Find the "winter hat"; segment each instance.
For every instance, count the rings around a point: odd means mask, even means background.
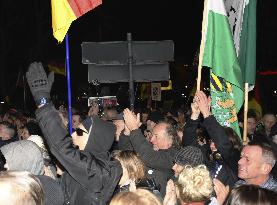
[[[151,112],[148,118],[148,120],[152,121],[156,123],[157,123],[164,120],[164,116],[158,111],[155,111]]]
[[[38,178],[42,186],[42,187],[44,194],[44,205],[63,205],[64,203],[64,195],[61,187],[58,182],[53,179],[50,177],[44,175],[40,175],[35,177]]]
[[[44,150],[47,150],[45,146],[44,142],[41,136],[37,135],[32,135],[26,140],[29,140],[33,142],[39,147]]]
[[[1,150],[6,160],[9,170],[16,171],[27,171],[35,175],[42,175],[44,172],[44,163],[43,159],[42,154],[39,148],[34,142],[27,140],[23,140],[19,141],[13,142],[2,147],[1,146]]]
[[[204,158],[202,152],[199,148],[192,146],[187,146],[185,147],[180,149],[177,153],[175,159],[175,163],[183,166],[187,165],[194,166],[192,167],[200,165],[204,163]]]
[[[48,162],[51,161],[48,151],[45,145],[44,141],[41,136],[37,135],[32,135],[26,140],[29,140],[35,143],[40,149],[42,153],[43,159],[46,161],[44,162]]]

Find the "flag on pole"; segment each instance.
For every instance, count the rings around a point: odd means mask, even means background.
[[[225,0],[225,6],[228,16],[230,26],[233,37],[236,53],[238,58],[242,73],[244,83],[249,83],[252,88],[255,83],[256,75],[256,14],[257,0]]]
[[[255,68],[254,63],[255,59],[251,62],[251,58],[256,57],[250,55],[248,45],[250,42],[244,42],[250,37],[245,37],[251,34],[249,29],[246,33],[250,21],[249,14],[254,15],[255,12],[251,12],[245,13],[246,9],[250,9],[250,2],[255,4],[254,0],[207,0],[207,9],[206,16],[203,17],[206,21],[202,30],[204,33],[204,52],[202,65],[211,68],[210,87],[211,85],[212,110],[213,114],[221,125],[230,127],[234,129],[239,136],[240,134],[238,123],[237,114],[241,107],[244,101],[244,82],[246,82],[246,68],[250,70]],[[256,38],[253,37],[251,42],[254,43]],[[250,82],[254,84],[255,80]],[[255,73],[255,69],[251,71]],[[239,59],[244,59],[240,61]]]
[[[52,22],[53,34],[56,39],[60,42],[62,42],[72,22],[89,11],[95,8],[101,4],[102,4],[102,0],[53,0],[51,1],[52,13]]]
[[[253,88],[255,84],[256,78],[256,14],[257,0],[247,0],[244,5],[243,8],[244,8],[242,25],[240,31],[239,29],[235,30],[236,32],[240,33],[240,42],[238,52],[237,50],[240,65],[243,73],[245,83],[249,83],[252,89]]]
[[[54,73],[59,74],[65,76],[66,76],[65,65],[65,64],[66,63],[57,61],[53,61],[48,64],[49,71],[53,71]]]

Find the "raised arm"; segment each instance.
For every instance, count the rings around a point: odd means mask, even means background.
[[[227,160],[229,159],[232,147],[232,146],[224,129],[217,121],[211,113],[210,108],[210,101],[207,97],[204,92],[200,91],[199,90],[196,94],[196,101],[203,116],[204,120],[203,125],[206,129],[209,135],[215,144],[217,149],[221,154],[224,159]]]
[[[197,140],[197,129],[200,122],[199,118],[200,112],[199,108],[196,102],[194,97],[193,103],[191,105],[192,113],[190,118],[187,122],[184,127],[184,134],[182,140],[182,146],[199,146]]]
[[[77,181],[84,186],[88,188],[95,187],[96,186],[91,184],[99,184],[99,188],[102,183],[98,177],[88,177],[101,173],[104,167],[109,167],[105,165],[106,161],[97,159],[91,154],[82,152],[78,149],[74,147],[72,140],[57,111],[54,107],[50,101],[50,92],[54,77],[53,73],[50,74],[48,78],[41,63],[35,63],[37,62],[31,64],[28,71],[26,75],[29,86],[35,101],[38,108],[36,112],[36,115],[40,126],[51,152],[64,167],[69,174]]]
[[[157,169],[171,169],[171,168],[174,164],[173,165],[173,160],[176,153],[175,153],[173,149],[172,152],[167,150],[163,150],[157,151],[154,150],[152,144],[148,142],[141,132],[139,128],[140,124],[140,119],[139,115],[134,115],[129,109],[125,109],[124,112],[124,118],[126,125],[129,129],[131,131],[130,136],[130,140],[133,147],[135,151],[139,154],[146,166],[151,167]],[[167,153],[170,152],[171,154]]]

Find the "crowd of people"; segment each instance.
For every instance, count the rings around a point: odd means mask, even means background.
[[[275,113],[266,112],[261,118],[251,109],[248,114],[247,141],[243,141],[231,128],[221,126],[212,114],[210,106],[210,98],[203,91],[197,91],[189,109],[182,107],[175,110],[166,111],[161,109],[140,109],[132,111],[127,108],[119,110],[115,107],[108,107],[100,112],[99,107],[96,103],[92,104],[86,113],[76,108],[73,109],[72,120],[73,133],[69,133],[68,112],[62,107],[57,109],[51,101],[50,92],[54,78],[53,74],[47,76],[41,63],[34,62],[30,65],[26,75],[29,86],[37,107],[34,117],[28,116],[15,109],[10,109],[0,115],[0,204],[19,205],[107,205],[162,205],[202,205],[206,204],[215,205],[230,205],[277,204],[277,169],[275,165],[277,153],[277,122]]]

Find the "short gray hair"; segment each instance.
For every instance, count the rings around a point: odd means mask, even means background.
[[[2,124],[4,131],[10,136],[8,137],[13,138],[15,136],[16,132],[15,128],[14,127],[11,123],[4,121],[0,123],[1,126]]]
[[[247,145],[252,146],[257,146],[261,148],[262,150],[262,157],[264,161],[272,166],[272,168],[273,168],[276,162],[276,158],[275,156],[272,148],[269,144],[256,142],[252,142]]]
[[[266,146],[262,148],[262,155],[266,163],[269,163],[273,168],[276,162],[276,158],[273,152],[271,147],[266,147]]]
[[[176,128],[171,124],[165,121],[162,121],[157,124],[164,124],[166,125],[165,134],[168,139],[172,141],[172,144],[173,146],[178,148],[179,146],[180,148],[180,143],[178,142],[178,138]]]

